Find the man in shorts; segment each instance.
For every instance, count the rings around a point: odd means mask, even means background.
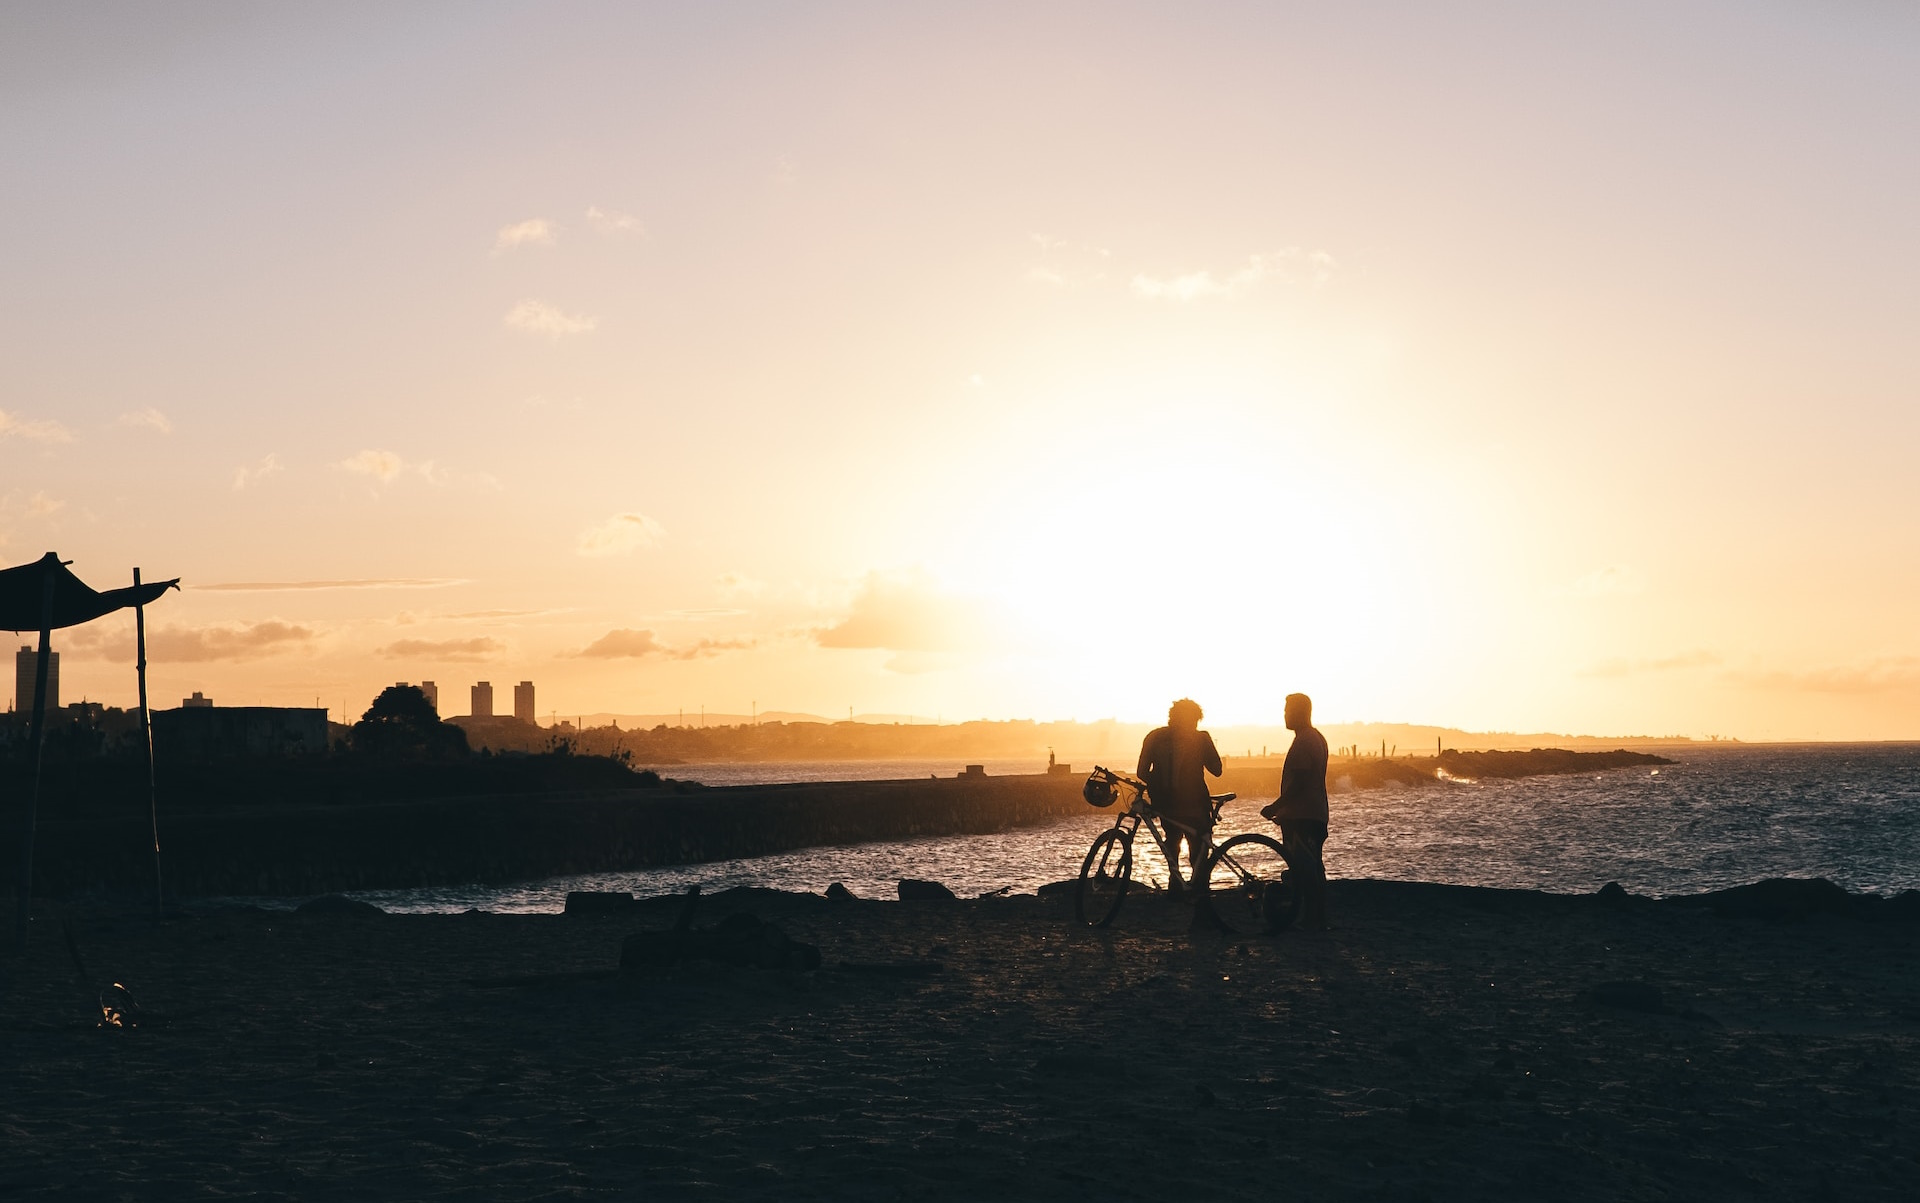
[[[1183,698],[1170,705],[1167,726],[1151,731],[1143,741],[1137,773],[1148,784],[1150,801],[1161,814],[1191,830],[1192,835],[1171,827],[1170,890],[1178,894],[1184,888],[1179,867],[1179,846],[1185,842],[1194,885],[1204,908],[1206,891],[1205,867],[1212,821],[1211,799],[1204,774],[1221,775],[1224,766],[1209,732],[1198,729],[1204,712],[1196,702]]]
[[[1262,815],[1279,824],[1288,861],[1302,892],[1300,926],[1309,930],[1327,930],[1326,881],[1322,852],[1328,833],[1329,810],[1327,789],[1328,747],[1323,735],[1312,725],[1312,705],[1309,696],[1297,693],[1288,695],[1285,702],[1285,725],[1296,734],[1284,760],[1280,797],[1261,810]]]

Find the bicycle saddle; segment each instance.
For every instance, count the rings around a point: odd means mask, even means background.
[[[1237,799],[1237,792],[1229,792],[1224,794],[1210,795],[1210,799],[1214,805],[1218,806]]]

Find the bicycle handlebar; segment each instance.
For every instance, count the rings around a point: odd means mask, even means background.
[[[1104,767],[1096,764],[1093,775],[1101,776],[1111,781],[1127,785],[1143,793],[1148,789],[1145,783],[1127,774]]]

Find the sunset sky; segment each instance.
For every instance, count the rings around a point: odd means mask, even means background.
[[[1217,723],[1279,722],[1285,692],[1311,692],[1323,719],[1419,721],[1482,729],[1834,739],[1920,737],[1920,9],[1890,0],[1301,6],[1185,4],[7,5],[0,14],[0,562],[58,551],[93,585],[183,577],[152,613],[155,698],[362,708],[383,683],[435,678],[447,713],[465,713],[467,682],[535,680],[546,712],[768,711],[1145,720],[1190,693]],[[64,700],[132,701],[131,620],[59,633]]]

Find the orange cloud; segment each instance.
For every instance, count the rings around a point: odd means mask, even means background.
[[[884,649],[899,652],[950,652],[979,649],[996,643],[992,624],[984,615],[979,601],[942,592],[933,580],[921,572],[893,578],[876,572],[864,579],[843,620],[814,632],[815,641],[821,647],[851,649]]]
[[[591,332],[597,328],[598,319],[588,315],[567,313],[545,302],[535,299],[528,299],[521,302],[506,314],[503,320],[509,326],[527,333],[543,336],[555,342],[565,336]]]
[[[200,627],[164,626],[153,629],[148,636],[149,658],[156,662],[197,663],[252,660],[310,647],[318,637],[313,629],[280,621],[272,620],[251,624],[229,624]],[[66,649],[77,657],[132,661],[136,651],[131,627],[78,627],[67,638]]]
[[[504,649],[499,641],[489,637],[474,638],[436,641],[416,639],[400,640],[379,649],[377,654],[390,659],[427,659],[464,662],[473,662],[492,658]]]
[[[522,246],[533,245],[552,245],[556,240],[557,230],[553,223],[546,219],[536,218],[502,227],[496,234],[494,253],[499,254]]]
[[[755,645],[751,639],[703,639],[689,645],[671,647],[660,642],[650,629],[614,629],[574,655],[579,658],[603,659],[642,658],[654,656],[678,660],[688,660],[708,657],[734,650],[744,650]]]

